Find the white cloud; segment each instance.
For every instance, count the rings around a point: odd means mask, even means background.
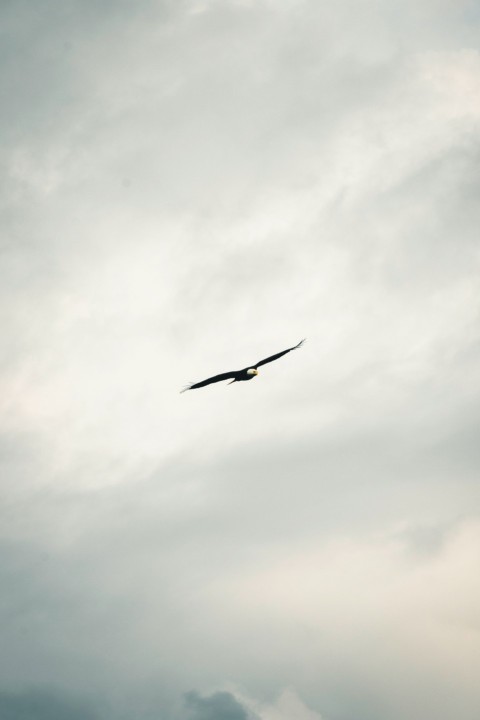
[[[388,707],[388,717],[422,717],[421,706],[446,717],[451,706],[462,717],[468,718],[480,701],[475,673],[480,657],[480,646],[478,642],[480,587],[476,571],[480,552],[480,526],[477,520],[467,520],[445,532],[441,546],[427,555],[408,552],[407,535],[346,538],[315,545],[313,539],[292,550],[292,543],[263,556],[253,573],[250,568],[213,583],[211,592],[222,629],[232,644],[241,637],[255,638],[261,660],[286,652],[286,640],[289,656],[281,661],[295,686],[311,695],[317,693],[317,703],[333,679],[338,683],[342,674],[349,677],[352,686],[361,685],[363,700],[376,697],[376,707]]]

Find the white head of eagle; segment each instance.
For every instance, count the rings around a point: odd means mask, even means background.
[[[253,368],[249,369],[248,368],[247,373],[248,375],[252,375],[253,376],[258,375],[258,371],[255,369],[251,369]]]

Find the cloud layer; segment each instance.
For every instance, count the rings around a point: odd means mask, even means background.
[[[2,132],[0,427],[1,497],[0,713],[7,718],[166,718],[173,720],[401,720],[472,720],[480,709],[476,669],[480,660],[479,511],[479,244],[480,63],[478,14],[471,3],[421,2],[338,2],[145,0],[139,3],[3,3],[0,86],[5,99]],[[183,384],[250,363],[306,338],[306,346],[261,369],[252,382],[178,394]]]

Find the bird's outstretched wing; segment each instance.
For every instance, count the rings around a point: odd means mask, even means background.
[[[255,369],[263,365],[276,360],[292,350],[298,349],[302,346],[306,339],[303,339],[295,346],[273,355],[267,358],[260,361],[256,364],[250,367],[256,368]]]
[[[237,371],[229,371],[231,372],[222,373],[199,382],[187,385],[184,389],[179,392],[183,392],[182,393],[188,390],[195,389],[214,383],[231,378],[235,378]]]

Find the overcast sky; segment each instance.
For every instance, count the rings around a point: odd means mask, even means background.
[[[0,9],[1,164],[0,547],[0,717],[6,720],[473,720],[480,717],[480,363],[480,4],[475,0],[336,0],[104,0],[3,0]],[[184,384],[255,362],[305,338],[304,347],[263,368],[252,382],[214,386],[179,394]]]

